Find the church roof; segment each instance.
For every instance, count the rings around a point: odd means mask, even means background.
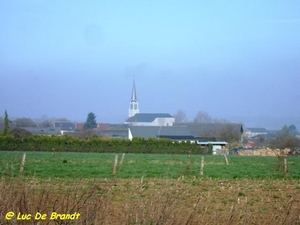
[[[152,122],[157,118],[172,118],[174,117],[167,113],[138,113],[131,117],[125,122]]]

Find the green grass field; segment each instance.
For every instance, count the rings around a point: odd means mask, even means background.
[[[28,213],[34,215],[38,212],[48,215],[47,219],[42,221],[42,224],[208,224],[299,224],[300,200],[299,194],[300,162],[300,157],[288,157],[288,165],[289,173],[285,176],[282,166],[278,171],[278,157],[228,155],[229,165],[226,165],[224,156],[205,156],[204,176],[199,175],[201,155],[141,154],[126,154],[122,165],[119,163],[117,173],[112,175],[115,154],[93,153],[76,153],[66,152],[53,154],[48,152],[26,152],[26,159],[23,174],[19,174],[23,152],[17,151],[0,151],[0,224],[37,224],[38,220],[18,221],[16,216],[18,212]],[[53,212],[62,213],[80,213],[79,219],[75,221],[57,219],[53,221],[49,219]],[[5,215],[10,211],[16,215],[9,221]],[[123,155],[118,154],[119,162]]]
[[[118,169],[115,175],[112,174],[115,155],[106,153],[74,153],[66,152],[53,154],[49,152],[26,152],[26,160],[23,174],[26,176],[33,176],[39,178],[110,178],[114,177],[119,178],[177,178],[181,176],[190,177],[200,177],[199,171],[200,167],[201,155],[180,155],[158,154],[126,154],[122,165],[118,164]],[[214,156],[210,155],[205,157],[204,178],[211,178],[234,179],[244,178],[251,179],[276,179],[284,177],[283,169],[278,167],[278,157],[246,156],[228,155],[229,165],[226,164],[223,156]],[[0,176],[18,176],[23,152],[13,151],[14,152],[4,151],[0,151]],[[293,179],[300,179],[300,157],[288,157],[288,178]],[[119,163],[123,154],[118,154]]]

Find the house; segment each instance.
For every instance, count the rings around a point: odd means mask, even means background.
[[[108,123],[97,123],[97,127],[95,128],[102,130],[106,130],[110,128],[110,124]]]
[[[132,117],[128,118],[125,123],[126,124],[133,126],[172,126],[175,121],[175,118],[169,114],[167,113],[137,113]]]
[[[76,130],[83,130],[84,124],[85,123],[76,123],[75,126]]]
[[[62,136],[65,132],[74,132],[76,129],[76,124],[68,121],[54,121],[53,123],[52,121],[53,127],[58,128],[60,128]]]
[[[224,142],[220,141],[219,142],[217,141],[212,141],[204,142],[198,141],[197,144],[201,146],[207,146],[211,145],[212,147],[212,154],[215,155],[224,154],[228,154],[228,150],[225,149],[228,144],[229,143],[222,141]],[[223,152],[221,151],[224,150]]]
[[[191,133],[188,127],[180,126],[129,126],[128,131],[128,139],[131,140],[135,137],[141,137],[146,139],[151,138],[163,138],[180,141],[184,140],[195,141],[196,139]]]
[[[20,127],[23,129],[28,131],[32,134],[43,135],[57,135],[61,134],[61,129],[58,127],[43,127],[45,128],[41,127]]]
[[[261,135],[267,135],[268,133],[268,131],[264,128],[246,128],[244,132],[244,135],[245,137],[250,139],[256,136]]]
[[[97,123],[97,124],[96,128],[99,129],[104,130],[109,129],[110,125],[109,123]],[[84,124],[86,123],[75,123],[75,129],[78,130],[83,130],[84,128]]]
[[[128,136],[128,125],[124,124],[98,124],[97,128],[93,129],[93,131],[96,135],[100,136],[116,138],[122,138],[126,139]]]

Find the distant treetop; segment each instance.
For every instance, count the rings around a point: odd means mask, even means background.
[[[92,129],[97,127],[96,116],[93,112],[90,112],[87,117],[86,122],[84,124],[83,129]]]

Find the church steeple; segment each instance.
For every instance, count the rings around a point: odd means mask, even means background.
[[[133,85],[132,90],[131,101],[137,101],[136,91],[135,84],[135,80],[133,80]]]
[[[129,104],[129,109],[128,116],[129,118],[134,116],[137,113],[139,113],[138,102],[136,92],[135,81],[133,78],[133,85],[132,89],[131,100]]]

